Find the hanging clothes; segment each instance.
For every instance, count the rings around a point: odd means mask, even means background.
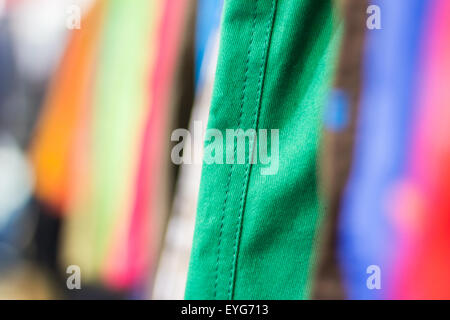
[[[190,257],[201,174],[201,163],[194,162],[181,165],[172,211],[168,225],[156,276],[152,299],[183,299]],[[196,97],[190,120],[189,131],[193,132],[198,129],[198,124],[202,125],[207,123],[217,62],[219,38],[219,23],[223,0],[200,0],[197,6],[197,25],[196,30],[197,66],[200,70],[197,80]],[[202,139],[198,141],[192,141],[193,145],[198,144],[203,145],[204,136],[193,134],[192,139]],[[202,158],[202,154],[192,154],[193,158]],[[198,152],[193,148],[192,153]],[[216,13],[211,16],[211,12]]]
[[[262,163],[250,164],[249,150],[256,148],[251,141],[242,164],[203,164],[194,238],[185,297],[191,299],[298,299],[308,297],[310,269],[317,218],[321,209],[316,177],[316,160],[322,104],[328,93],[334,57],[339,41],[334,10],[331,1],[282,1],[270,0],[246,1],[225,1],[221,29],[221,36],[217,70],[208,125],[209,129],[218,129],[225,137],[227,129],[275,129],[279,129],[279,162],[272,164],[279,167],[269,169]],[[205,154],[211,140],[205,144]],[[275,147],[276,141],[267,143]],[[236,153],[231,146],[232,157]]]
[[[382,14],[382,28],[368,31],[365,51],[363,85],[352,166],[350,176],[343,194],[338,232],[339,236],[338,255],[342,267],[346,290],[349,298],[356,299],[379,299],[391,297],[396,256],[400,254],[399,247],[400,238],[391,208],[396,186],[406,169],[410,148],[413,143],[411,138],[414,131],[413,121],[418,111],[417,95],[421,89],[419,85],[423,41],[427,35],[424,28],[429,18],[430,8],[434,5],[435,1],[388,1],[380,0],[369,2],[379,7]],[[377,284],[372,282],[370,274],[381,272],[383,281],[381,288],[373,289]]]
[[[337,231],[337,224],[340,219],[339,215],[342,192],[347,181],[352,160],[354,140],[361,91],[363,50],[365,42],[368,1],[360,0],[336,1],[339,6],[344,25],[343,36],[340,49],[339,60],[331,93],[324,111],[323,122],[323,133],[321,138],[320,155],[320,173],[321,191],[323,195],[326,209],[322,221],[322,225],[317,232],[317,263],[314,267],[314,278],[312,294],[312,299],[344,299],[346,295],[342,280],[337,253],[338,236]]]
[[[66,212],[68,197],[71,192],[70,173],[71,159],[75,133],[80,122],[85,108],[89,103],[91,91],[90,85],[95,69],[95,60],[98,50],[98,42],[101,30],[104,2],[103,0],[99,0],[84,20],[82,29],[72,34],[63,58],[50,86],[31,145],[29,154],[34,169],[36,182],[35,193],[37,197],[57,212]]]
[[[141,286],[146,279],[146,275],[153,275],[163,232],[163,224],[168,214],[168,200],[171,196],[167,188],[170,173],[168,166],[170,154],[167,139],[171,130],[174,113],[178,111],[179,102],[176,98],[184,90],[178,90],[177,83],[177,76],[183,51],[186,46],[187,32],[192,29],[189,24],[194,10],[193,2],[186,0],[166,0],[163,4],[161,21],[158,28],[154,70],[150,74],[148,88],[150,93],[149,102],[149,110],[146,117],[139,146],[140,153],[137,162],[137,170],[133,182],[133,194],[128,228],[123,241],[115,241],[119,245],[124,245],[125,255],[117,255],[118,250],[114,250],[110,260],[109,266],[119,259],[123,259],[123,270],[117,270],[116,276],[109,267],[107,277],[117,277],[129,285]]]
[[[92,93],[88,127],[91,131],[86,142],[78,152],[86,151],[88,155],[86,184],[88,192],[79,194],[80,198],[73,199],[72,206],[67,210],[71,212],[65,235],[68,248],[63,259],[70,264],[77,264],[82,268],[88,280],[105,281],[104,269],[123,262],[123,258],[111,265],[107,258],[113,242],[123,239],[128,223],[133,189],[132,185],[139,151],[138,144],[144,124],[143,120],[148,110],[148,91],[145,79],[150,67],[151,57],[149,34],[157,20],[152,16],[159,13],[148,1],[138,1],[131,6],[120,0],[112,0],[105,4],[105,20],[100,42],[100,52],[96,58],[97,70],[92,83]],[[80,232],[84,229],[93,237],[80,238]],[[117,288],[122,288],[120,281],[106,283]]]
[[[88,283],[101,284],[116,290],[136,291],[137,296],[143,295],[153,272],[171,196],[168,183],[173,170],[168,164],[169,144],[165,143],[180,107],[184,106],[190,110],[192,104],[185,93],[193,87],[194,73],[190,82],[186,77],[184,52],[190,46],[195,2],[139,0],[132,3],[120,0],[98,0],[83,21],[80,29],[73,31],[63,60],[53,80],[30,153],[37,176],[36,193],[40,200],[65,215],[63,230],[60,261],[62,265],[78,265],[83,271],[83,279]],[[182,77],[185,84],[180,85]]]
[[[391,210],[395,221],[396,231],[399,235],[399,245],[394,259],[391,291],[387,298],[400,299],[450,299],[450,277],[448,273],[450,266],[450,240],[449,236],[450,220],[450,171],[448,165],[450,158],[450,92],[448,88],[450,77],[450,38],[448,34],[450,27],[450,2],[443,0],[432,1],[425,29],[427,33],[422,52],[423,61],[419,80],[418,109],[412,121],[414,129],[411,137],[413,142],[411,145],[404,175],[394,189]]]

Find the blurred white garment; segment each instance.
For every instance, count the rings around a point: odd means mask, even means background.
[[[30,198],[33,186],[33,175],[29,163],[20,149],[11,137],[4,135],[0,135],[0,221],[0,230],[4,229],[14,214],[18,212],[25,205],[29,198]]]
[[[63,51],[66,43],[66,38],[68,33],[67,22],[71,13],[67,10],[72,6],[78,6],[82,16],[89,8],[95,0],[33,0],[31,1],[21,1],[14,5],[8,12],[11,30],[14,40],[15,54],[17,61],[19,72],[28,79],[37,82],[47,78],[50,73],[54,70],[55,65]]]
[[[191,164],[185,164],[181,166],[172,210],[156,274],[152,295],[152,299],[163,300],[180,300],[184,298],[185,288],[192,244],[201,174],[202,165],[195,162]],[[189,129],[190,133],[194,131],[194,122],[200,121],[205,126],[207,125],[218,55],[219,39],[219,33],[217,29],[211,36],[208,42],[200,73],[202,87],[198,88],[191,116]],[[200,142],[192,141],[193,145],[200,143],[203,147],[204,135]],[[192,148],[194,153],[197,148]],[[199,155],[193,154],[194,158]]]

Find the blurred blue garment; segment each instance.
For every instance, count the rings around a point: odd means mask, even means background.
[[[195,55],[195,87],[198,88],[202,83],[201,75],[200,71],[205,54],[207,50],[208,41],[214,32],[218,29],[223,5],[223,0],[198,0],[197,9],[196,34],[195,41],[196,52]]]
[[[349,100],[348,95],[344,90],[337,89],[333,89],[330,94],[324,115],[323,121],[325,128],[333,132],[340,132],[348,126],[350,119],[350,104]]]
[[[32,173],[24,154],[12,137],[4,134],[0,134],[0,238],[0,269],[4,268],[10,265],[19,256],[20,243],[30,236],[26,233],[31,231],[25,222],[26,208],[31,198],[33,183]]]
[[[339,224],[339,256],[348,295],[350,299],[379,299],[385,297],[389,289],[390,262],[396,251],[396,238],[391,217],[388,216],[389,199],[393,186],[405,169],[405,159],[408,155],[412,118],[416,108],[416,96],[421,44],[424,23],[429,7],[435,2],[427,0],[373,0],[370,4],[379,6],[381,15],[381,29],[368,30],[365,49],[362,97],[360,106],[351,174],[342,200],[341,217]],[[372,272],[371,265],[381,268],[381,290],[369,289],[367,282]]]
[[[2,18],[4,19],[0,19],[0,81],[0,119],[3,112],[5,101],[10,94],[15,83],[14,79],[15,77],[15,68],[11,35],[9,30],[7,18]]]

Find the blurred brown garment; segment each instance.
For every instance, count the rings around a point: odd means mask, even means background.
[[[320,174],[321,190],[326,201],[326,207],[319,232],[317,257],[311,295],[311,299],[345,299],[346,296],[341,277],[337,256],[337,230],[339,218],[340,200],[348,177],[352,159],[354,139],[361,87],[361,74],[366,25],[368,0],[336,0],[342,16],[344,25],[343,36],[333,89],[344,93],[348,102],[348,120],[346,126],[339,130],[334,130],[324,127],[322,137],[320,159]]]

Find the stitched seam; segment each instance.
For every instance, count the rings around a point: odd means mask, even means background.
[[[247,86],[250,56],[254,38],[254,33],[256,25],[257,9],[258,0],[256,0],[255,5],[253,10],[254,14],[252,23],[251,36],[247,53],[245,74],[244,79],[243,87],[240,102],[240,112],[238,121],[237,125],[237,129],[239,129],[241,125],[243,114],[245,94],[247,90]],[[215,300],[217,297],[217,289],[219,272],[220,256],[220,251],[222,239],[224,223],[225,214],[232,174],[234,167],[234,161],[233,161],[229,172],[227,181],[225,197],[222,212],[220,229],[217,253],[217,257],[215,273],[214,298]],[[237,142],[234,146],[233,157],[234,158],[237,151]]]
[[[237,254],[239,246],[241,229],[242,229],[242,222],[245,206],[246,192],[248,185],[250,168],[251,168],[255,145],[253,140],[249,156],[249,162],[246,166],[241,190],[239,214],[237,222],[234,243],[234,249],[233,260],[230,273],[228,294],[230,301],[233,297],[234,293],[234,285],[237,263]],[[261,101],[262,87],[266,59],[268,52],[268,46],[270,37],[270,33],[274,16],[275,6],[276,0],[272,0],[272,4],[269,18],[267,22],[265,39],[262,54],[257,87],[258,89],[256,97],[256,107],[253,116],[253,122],[252,127],[257,131],[257,126]]]

